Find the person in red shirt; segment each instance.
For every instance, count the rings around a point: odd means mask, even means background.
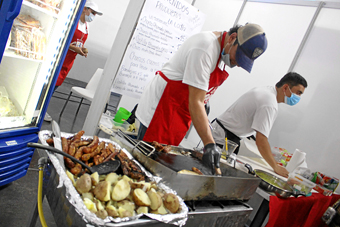
[[[61,86],[63,82],[67,76],[73,65],[75,59],[78,54],[82,56],[87,57],[88,52],[84,45],[87,39],[89,31],[89,27],[88,23],[93,21],[96,15],[103,15],[103,13],[99,11],[97,4],[91,0],[87,0],[76,29],[72,38],[70,46],[65,58],[57,80],[56,85],[54,90]],[[44,119],[46,121],[52,121],[52,117],[46,112]]]

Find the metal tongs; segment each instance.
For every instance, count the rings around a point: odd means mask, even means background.
[[[155,151],[155,147],[141,140],[137,141],[136,141],[130,137],[129,136],[119,129],[118,129],[116,133],[120,136],[127,140],[134,146],[132,150],[133,151],[134,149],[138,148],[138,150],[142,152],[142,153],[148,157],[154,153]],[[150,150],[151,148],[151,152]]]

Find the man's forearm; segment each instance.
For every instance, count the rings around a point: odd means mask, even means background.
[[[77,52],[77,47],[75,45],[71,44],[70,43],[69,49],[75,52]]]
[[[191,116],[192,122],[194,126],[204,145],[206,145],[210,143],[214,143],[214,140],[209,126],[209,122],[204,106],[204,100],[206,93],[205,91],[191,86],[189,86],[189,111]]]
[[[270,145],[268,141],[267,137],[266,137],[262,134],[258,132],[257,131],[256,138],[256,144],[258,148],[258,149],[262,156],[271,167],[275,170],[275,168],[277,165],[277,163],[274,158],[271,151]]]
[[[214,140],[212,136],[211,130],[208,123],[209,121],[205,111],[204,105],[197,105],[190,108],[189,107],[191,118],[192,118],[192,122],[194,126],[204,145],[211,143],[214,143]]]

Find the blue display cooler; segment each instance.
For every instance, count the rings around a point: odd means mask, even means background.
[[[49,1],[37,0],[0,0],[0,187],[25,176],[35,149],[26,147],[28,142],[38,142],[38,135],[61,68],[64,59],[86,1],[82,0],[53,0]]]

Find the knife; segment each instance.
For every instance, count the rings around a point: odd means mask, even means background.
[[[62,151],[63,151],[62,146],[61,137],[61,133],[60,128],[58,124],[54,119],[52,122],[52,131],[54,135],[53,137],[54,147],[59,150]],[[55,154],[64,170],[65,170],[64,160],[63,156],[59,154]]]

